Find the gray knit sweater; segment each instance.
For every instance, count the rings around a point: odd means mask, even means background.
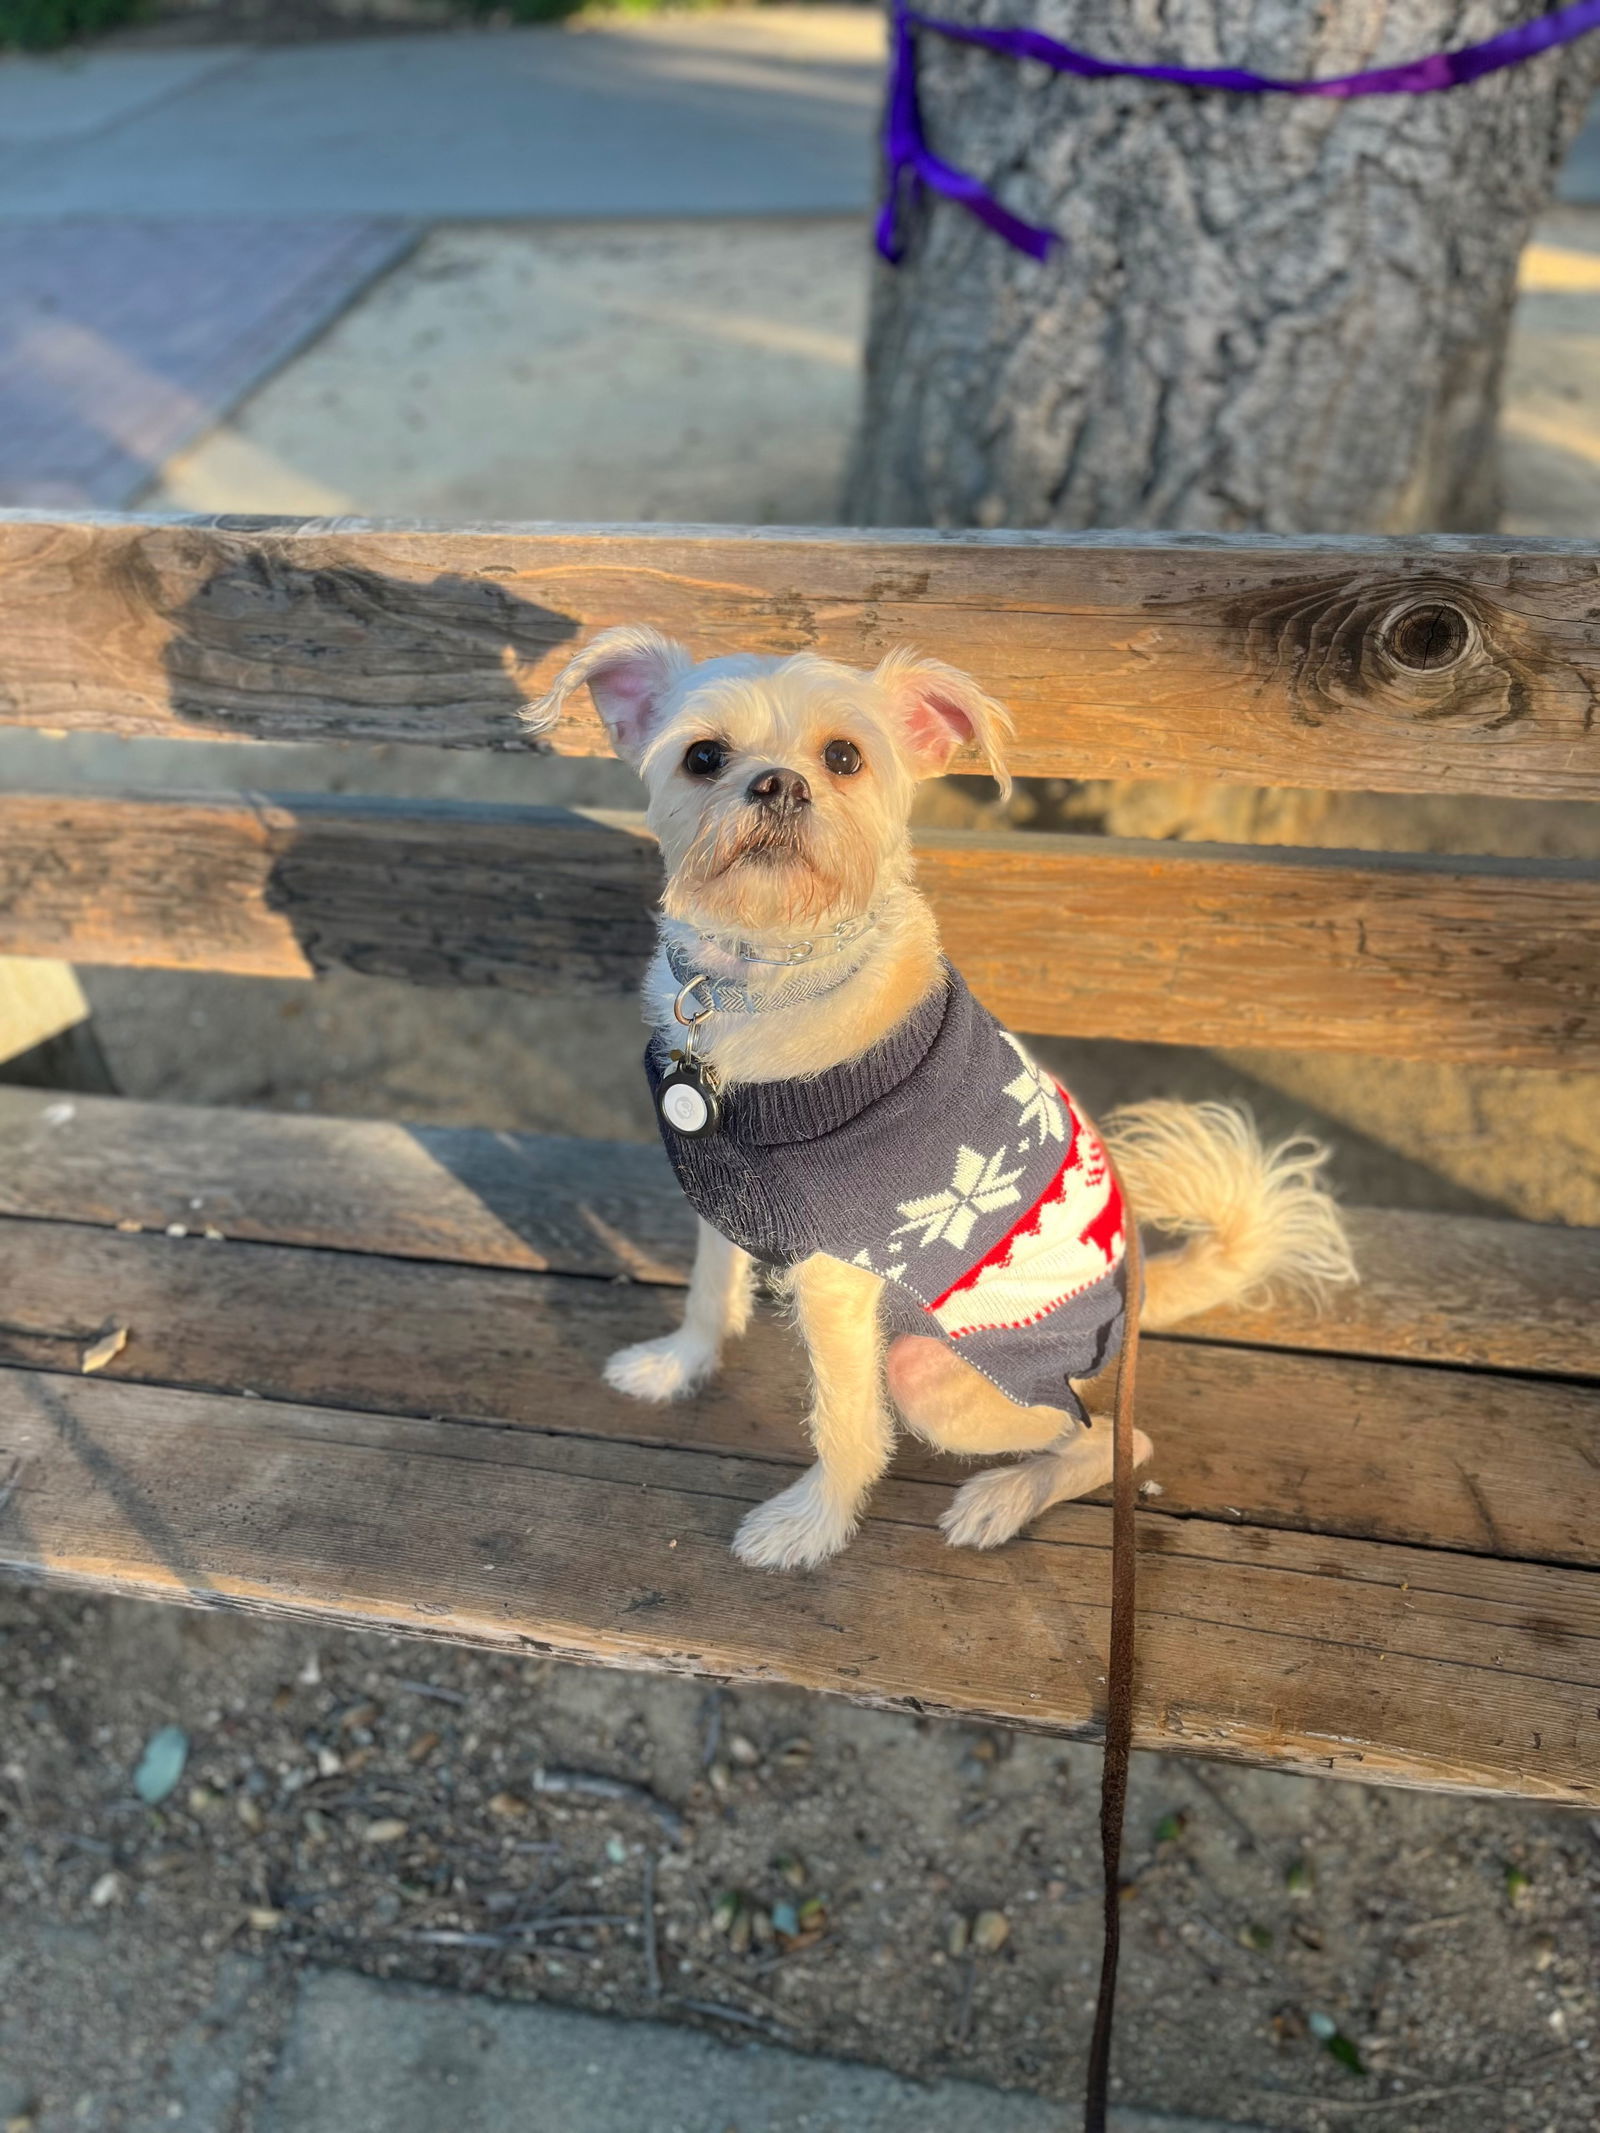
[[[883,1275],[890,1329],[940,1337],[1018,1404],[1046,1404],[1084,1415],[1069,1380],[1091,1377],[1110,1361],[1121,1340],[1125,1283],[1122,1203],[1103,1146],[1071,1098],[975,1000],[960,975],[947,969],[944,981],[881,1042],[859,1058],[810,1078],[736,1085],[725,1094],[719,1129],[696,1139],[661,1126],[669,1157],[689,1201],[710,1225],[759,1259],[785,1266],[819,1252]],[[653,1089],[671,1068],[659,1037],[645,1055]]]

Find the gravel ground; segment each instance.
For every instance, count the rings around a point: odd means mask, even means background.
[[[201,2005],[217,1966],[248,1953],[283,1983],[306,1961],[627,2015],[653,2014],[873,2061],[919,2077],[953,2074],[1065,2097],[1075,2092],[1098,1954],[1095,1750],[879,1713],[783,1690],[733,1694],[701,1684],[16,1589],[0,1591],[0,1949],[55,1943],[54,2022],[73,1996],[70,1927],[138,1937],[152,1999]],[[1576,2133],[1593,2122],[1600,1827],[1585,1817],[1140,1757],[1130,1810],[1119,2082],[1128,2101],[1305,2132],[1365,2123],[1437,2133]],[[136,2068],[97,2052],[79,2000],[80,2049],[40,2054],[31,2023],[0,2043],[23,2124],[126,2128]],[[186,1735],[185,1767],[160,1805],[143,1805],[132,1781],[147,1741],[168,1725]],[[246,2133],[254,2090],[246,2077],[228,2125]]]

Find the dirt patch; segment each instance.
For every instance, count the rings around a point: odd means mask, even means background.
[[[1,1591],[0,1944],[47,1924],[133,1931],[182,1962],[248,1953],[281,1970],[313,1960],[488,1993],[695,2022],[884,2063],[912,2075],[955,2073],[1066,2097],[1076,2089],[1098,1954],[1095,1749],[868,1711],[786,1690],[745,1691],[138,1605]],[[1356,2122],[1456,2133],[1570,2133],[1592,2105],[1600,1841],[1584,1817],[1140,1757],[1130,1818],[1120,2093],[1143,2104],[1310,2132]],[[133,1777],[152,1732],[173,1724],[187,1735],[187,1764],[157,1806],[139,1800]],[[63,2052],[53,2078],[68,2104],[85,2089],[84,2070]],[[1331,2021],[1365,2071],[1355,2073],[1317,2039]],[[91,2114],[110,2133],[124,2123],[114,2084]],[[654,1968],[643,1939],[647,1885],[655,1932]]]

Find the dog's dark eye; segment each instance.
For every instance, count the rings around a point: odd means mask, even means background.
[[[683,759],[683,769],[690,777],[709,778],[717,776],[725,766],[727,759],[727,750],[721,742],[713,739],[701,739],[691,744]]]
[[[862,766],[862,757],[855,743],[847,739],[835,739],[827,744],[822,756],[829,771],[839,776],[854,776]]]

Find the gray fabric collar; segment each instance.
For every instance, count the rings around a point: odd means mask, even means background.
[[[856,918],[839,922],[826,933],[813,938],[789,942],[774,954],[763,953],[757,942],[745,936],[704,931],[698,936],[734,960],[764,967],[790,968],[827,959],[842,953],[880,923],[880,910],[872,909]]]
[[[738,1014],[773,1012],[815,1000],[840,987],[860,970],[865,957],[846,959],[842,952],[857,936],[840,940],[838,949],[819,963],[797,964],[791,977],[777,978],[754,989],[742,982],[698,969],[677,941],[668,936],[662,943],[669,968],[681,987],[695,986],[696,992],[685,1005],[693,1006],[696,999],[707,1001],[713,1011]]]

